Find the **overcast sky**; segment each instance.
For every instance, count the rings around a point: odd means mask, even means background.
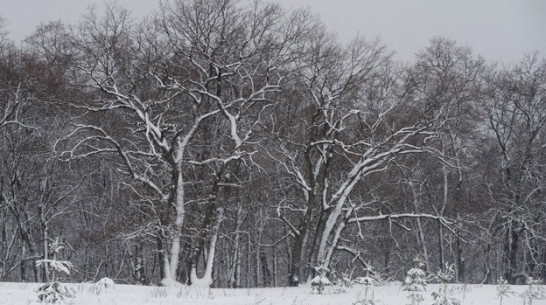
[[[443,36],[455,40],[461,45],[471,47],[475,53],[480,54],[490,61],[500,60],[504,62],[518,61],[526,52],[539,51],[542,57],[546,57],[546,0],[271,0],[287,8],[305,7],[319,15],[331,31],[336,32],[341,40],[347,41],[359,34],[370,39],[378,37],[392,50],[396,51],[399,59],[412,60],[415,53],[427,46],[429,40],[435,36]],[[104,0],[0,0],[0,15],[7,19],[6,30],[10,32],[9,37],[17,42],[30,35],[39,23],[51,20],[61,20],[75,24],[89,5],[96,4],[99,8],[104,6]],[[143,16],[157,8],[158,0],[118,0],[117,2],[131,11],[138,17]]]

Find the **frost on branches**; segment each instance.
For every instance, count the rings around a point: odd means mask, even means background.
[[[66,298],[73,298],[75,294],[73,290],[65,286],[61,283],[57,281],[57,274],[60,272],[70,275],[70,271],[73,267],[70,261],[61,261],[57,260],[57,256],[64,247],[57,239],[50,244],[50,251],[52,255],[52,259],[37,260],[37,266],[48,265],[50,272],[50,282],[45,284],[39,288],[37,292],[38,298],[41,302],[50,303],[55,303],[63,300]]]

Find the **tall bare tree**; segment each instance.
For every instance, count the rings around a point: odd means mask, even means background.
[[[544,230],[543,222],[539,220],[545,213],[544,202],[540,193],[544,186],[543,156],[545,147],[543,138],[546,122],[546,93],[544,85],[546,81],[546,63],[535,54],[527,56],[514,67],[496,71],[491,78],[489,90],[484,105],[486,116],[495,141],[496,161],[492,170],[496,174],[488,189],[493,205],[491,210],[494,216],[493,236],[502,235],[503,245],[502,251],[505,278],[513,284],[527,274],[541,275],[544,269],[544,265],[539,258],[545,250],[540,246]],[[520,262],[523,257],[526,263]]]
[[[294,84],[299,90],[293,95],[298,104],[288,104],[285,116],[292,117],[285,126],[281,123],[274,127],[273,132],[280,135],[278,149],[271,155],[292,178],[298,192],[301,196],[285,197],[277,207],[278,215],[294,237],[289,285],[299,285],[303,267],[301,259],[307,252],[312,253],[308,268],[318,265],[329,267],[335,251],[342,250],[358,256],[359,251],[341,243],[343,233],[347,227],[358,226],[362,222],[403,218],[430,217],[446,225],[443,216],[420,213],[377,215],[367,213],[378,199],[373,193],[361,193],[354,190],[370,184],[365,180],[372,174],[385,171],[401,156],[409,154],[429,154],[448,164],[441,150],[432,145],[439,129],[446,124],[452,103],[429,103],[416,94],[414,85],[403,83],[402,71],[392,60],[385,48],[376,41],[370,42],[358,38],[346,47],[342,47],[324,32],[316,31],[310,40],[308,56],[301,59],[305,64]],[[310,234],[311,227],[316,230]]]
[[[94,116],[89,123],[78,123],[70,134],[57,147],[65,159],[82,158],[97,154],[114,154],[120,158],[119,168],[134,179],[134,192],[150,201],[150,225],[156,234],[162,269],[162,276],[166,284],[177,279],[181,246],[188,202],[196,201],[206,203],[202,231],[190,234],[201,246],[206,237],[209,241],[203,282],[198,277],[194,266],[191,276],[192,284],[212,285],[212,270],[218,231],[224,213],[222,204],[218,203],[220,187],[226,188],[227,168],[237,160],[248,158],[255,152],[251,144],[253,133],[272,100],[272,94],[278,91],[284,74],[290,67],[293,50],[304,29],[297,14],[284,17],[278,6],[258,4],[243,9],[232,1],[176,1],[162,8],[160,16],[139,26],[133,25],[126,11],[111,7],[102,19],[91,12],[72,39],[78,55],[76,66],[81,76],[81,83],[100,90],[100,97],[90,104],[77,106]],[[186,184],[199,182],[211,185],[208,193],[187,193]],[[212,176],[201,177],[205,181],[196,181],[191,178],[198,168],[206,168]],[[195,248],[195,253],[201,254],[202,246]]]

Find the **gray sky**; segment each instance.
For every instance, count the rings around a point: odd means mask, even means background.
[[[469,46],[477,53],[492,61],[499,60],[506,62],[517,61],[527,52],[538,51],[542,57],[546,57],[546,0],[271,0],[287,8],[305,7],[319,15],[331,31],[336,32],[342,41],[347,41],[359,34],[370,39],[378,37],[392,50],[396,50],[398,59],[412,60],[416,52],[427,46],[430,39],[435,36],[443,36],[457,41],[460,45]],[[30,34],[40,22],[51,20],[61,20],[71,23],[76,23],[89,5],[96,4],[100,9],[104,4],[104,0],[0,0],[0,15],[7,19],[8,23],[6,28],[10,33],[9,38],[19,41]],[[143,16],[157,7],[159,0],[117,0],[119,4],[133,12],[135,16]]]

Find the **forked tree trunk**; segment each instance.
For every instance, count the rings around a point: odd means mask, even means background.
[[[208,251],[205,252],[206,259],[204,275],[200,279],[197,275],[197,264],[192,264],[190,275],[190,281],[192,286],[203,287],[210,287],[213,283],[213,273],[214,261],[216,252],[216,248],[219,230],[221,224],[223,220],[224,213],[224,209],[222,207],[218,207],[216,213],[215,222],[211,230],[211,234]]]
[[[192,285],[209,287],[213,284],[212,274],[216,250],[216,246],[220,227],[224,217],[224,208],[218,205],[218,199],[220,188],[220,181],[227,167],[227,163],[224,163],[215,176],[211,191],[209,196],[208,207],[204,220],[198,248],[190,272],[190,281]],[[199,278],[197,273],[198,260],[203,252],[205,256],[205,268],[203,277]],[[207,252],[204,251],[205,240],[208,234],[210,238]]]

